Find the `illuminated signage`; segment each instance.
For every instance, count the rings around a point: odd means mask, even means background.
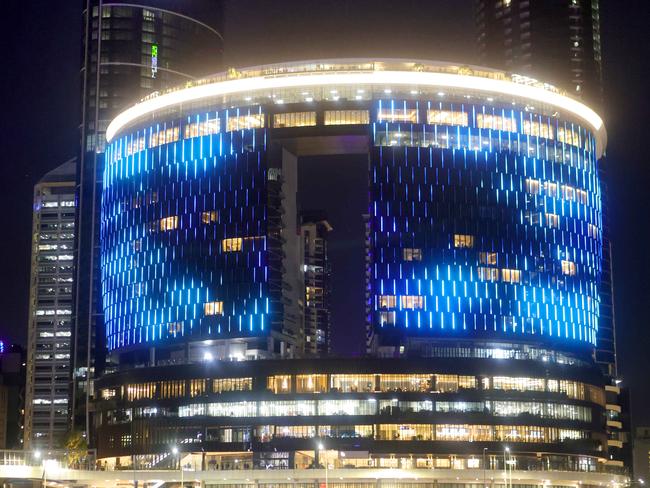
[[[152,78],[155,78],[158,70],[158,46],[154,43],[151,48],[151,68]]]

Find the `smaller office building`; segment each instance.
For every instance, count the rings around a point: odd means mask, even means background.
[[[46,174],[35,186],[33,220],[29,319],[28,328],[27,370],[24,443],[26,448],[52,449],[58,446],[69,429],[68,409],[70,377],[70,350],[73,279],[73,252],[75,233],[75,168],[76,160],[72,159]]]

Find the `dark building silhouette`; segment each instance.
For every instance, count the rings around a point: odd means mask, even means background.
[[[520,74],[535,77],[556,85],[594,105],[600,104],[602,97],[601,76],[602,70],[599,1],[591,0],[475,0],[475,13],[478,30],[478,45],[482,65],[503,69]]]
[[[300,229],[302,248],[302,272],[304,288],[303,317],[304,353],[310,355],[326,355],[330,352],[331,332],[331,311],[330,307],[331,295],[331,283],[330,278],[331,268],[328,256],[328,234],[333,230],[324,212],[305,211],[301,213],[301,222]]]
[[[16,344],[10,345],[0,340],[0,449],[23,449],[23,427],[25,404],[26,354],[22,346]]]

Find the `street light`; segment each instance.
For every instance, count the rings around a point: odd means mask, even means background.
[[[508,480],[508,464],[509,464],[506,460],[506,453],[510,458],[510,449],[507,445],[504,449],[503,460],[504,458],[504,480],[506,487],[506,488],[510,488],[510,486]]]
[[[181,479],[181,488],[184,488],[184,472],[182,464],[181,454],[177,446],[172,447],[172,453],[175,457],[176,456],[178,455],[178,459],[180,471]]]
[[[483,488],[487,488],[486,485],[486,456],[487,448],[483,448],[483,453],[482,451],[483,457]]]
[[[328,463],[326,459],[325,462],[325,488],[328,488]],[[324,445],[321,443],[319,443],[318,446],[318,450],[321,451],[325,450],[324,449]],[[320,460],[320,452],[319,453],[319,462]]]
[[[49,468],[50,472],[57,470],[59,466],[59,463],[54,459],[44,459],[42,464],[43,468],[43,487],[45,488],[47,485],[47,471]]]

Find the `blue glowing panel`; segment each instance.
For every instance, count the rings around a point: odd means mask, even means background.
[[[408,118],[415,119],[409,108],[418,111],[420,121],[426,117],[416,103],[380,101],[371,132],[375,143],[371,155],[370,194],[372,322],[375,333],[385,337],[426,336],[541,341],[588,347],[595,344],[599,312],[598,284],[601,272],[601,197],[592,135],[575,124],[512,109],[460,104],[428,103],[426,114],[428,124],[403,122]]]
[[[266,275],[267,271],[266,226],[267,188],[265,148],[256,141],[264,140],[264,129],[247,128],[229,131],[222,130],[227,114],[201,113],[182,121],[163,122],[120,137],[108,147],[103,184],[101,244],[102,293],[106,320],[107,348],[111,350],[139,345],[190,340],[265,335],[268,306]]]

